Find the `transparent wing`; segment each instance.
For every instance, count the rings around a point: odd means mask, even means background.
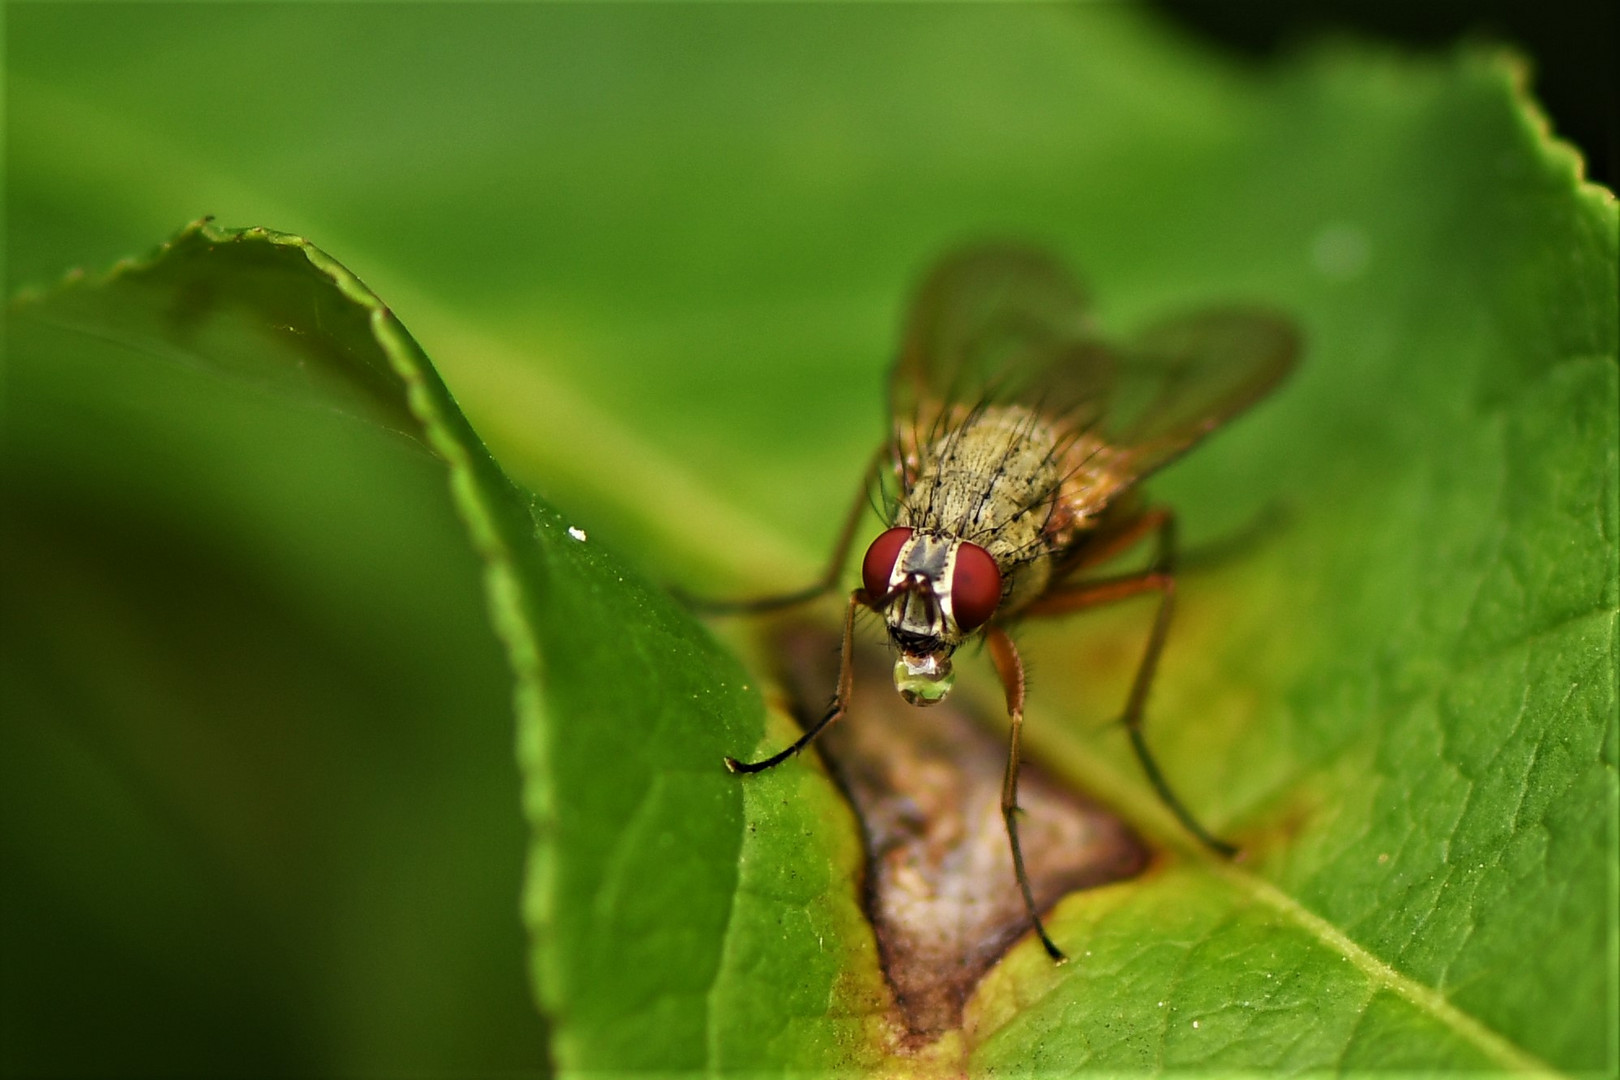
[[[1025,403],[1062,428],[1084,482],[1065,486],[1064,497],[1082,515],[1096,512],[1121,490],[1178,457],[1218,427],[1269,393],[1295,366],[1301,338],[1288,319],[1263,309],[1234,307],[1205,310],[1158,323],[1125,348],[1104,344],[1092,329],[1081,287],[1052,257],[1033,249],[1006,245],[972,248],[943,260],[926,280],[914,304],[890,387],[893,415],[921,443],[980,404]]]
[[[1270,393],[1296,365],[1301,342],[1293,323],[1279,314],[1256,308],[1211,308],[1156,324],[1116,355],[1116,374],[1098,433],[1108,445],[1118,468],[1138,479],[1166,465],[1223,424]]]
[[[926,431],[951,405],[1030,400],[1060,385],[1066,393],[1090,400],[1104,399],[1110,375],[1105,356],[1094,369],[1076,350],[1092,340],[1084,292],[1063,267],[1043,251],[1013,245],[989,245],[965,249],[942,260],[926,278],[913,303],[890,384],[891,415]],[[1080,400],[1044,401],[1045,411],[1069,412]],[[1060,382],[1051,378],[1053,370],[1063,370],[1066,377]]]

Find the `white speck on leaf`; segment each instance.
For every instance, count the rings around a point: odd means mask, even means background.
[[[568,533],[571,538],[582,543],[587,540],[587,535],[585,531],[574,526],[569,526]]]

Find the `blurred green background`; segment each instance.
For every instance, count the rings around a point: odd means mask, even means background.
[[[1422,984],[1444,985],[1517,1049],[1570,1069],[1614,1062],[1612,1039],[1595,1027],[1613,987],[1590,967],[1573,977],[1591,1011],[1547,1010],[1502,989],[1501,942],[1557,934],[1488,902],[1481,947],[1451,940],[1472,914],[1435,915],[1442,942],[1404,935],[1453,852],[1429,846],[1462,795],[1419,767],[1435,759],[1427,716],[1403,728],[1404,702],[1498,646],[1609,612],[1569,663],[1595,695],[1580,727],[1544,710],[1575,763],[1546,782],[1591,807],[1612,798],[1613,562],[1586,532],[1569,555],[1561,527],[1583,514],[1613,521],[1613,457],[1592,459],[1613,417],[1564,431],[1565,402],[1538,380],[1568,356],[1608,358],[1564,389],[1612,385],[1612,236],[1585,236],[1592,205],[1510,109],[1501,70],[1467,57],[1421,60],[1343,42],[1259,67],[1218,54],[1155,12],[1123,6],[10,5],[5,8],[8,291],[141,252],[200,214],[307,235],[361,277],[410,327],[501,464],[648,576],[720,591],[812,573],[882,425],[880,383],[910,281],[941,249],[980,235],[1028,237],[1057,249],[1093,282],[1105,325],[1120,329],[1173,305],[1249,296],[1296,311],[1313,343],[1290,406],[1222,437],[1223,454],[1164,478],[1194,543],[1230,535],[1282,500],[1304,523],[1252,578],[1224,581],[1196,636],[1239,598],[1225,676],[1197,669],[1170,704],[1222,685],[1220,751],[1169,735],[1199,804],[1264,831],[1311,818],[1299,849],[1272,850],[1265,877]],[[531,1002],[518,901],[524,855],[507,670],[484,611],[479,565],[427,464],[378,487],[365,444],[336,459],[303,450],[346,437],[311,420],[200,407],[194,431],[139,384],[79,394],[68,371],[24,412],[7,408],[0,1066],[15,1074],[216,1074],[246,1060],[264,1075],[522,1074],[546,1070],[545,1030]],[[1608,956],[1601,830],[1568,860],[1567,948]],[[1595,504],[1487,498],[1498,422],[1529,476],[1506,490],[1583,490]],[[1512,688],[1467,685],[1439,710],[1507,739]],[[1556,950],[1525,984],[1538,992],[1568,974]],[[1432,1059],[1392,1054],[1392,1064],[1474,1062],[1439,1039]],[[1540,582],[1517,622],[1503,579]],[[1054,757],[1084,758],[1089,737],[1048,737]],[[1377,850],[1397,856],[1389,879],[1356,878]],[[1398,569],[1384,582],[1356,576],[1379,560]],[[1479,887],[1487,898],[1510,894],[1512,874]]]

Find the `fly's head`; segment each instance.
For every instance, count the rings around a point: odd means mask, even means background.
[[[945,699],[954,683],[951,655],[967,636],[991,619],[1002,597],[1002,575],[993,557],[984,548],[958,538],[898,526],[881,534],[870,546],[863,561],[862,578],[868,605],[884,617],[888,632],[899,653],[894,670],[895,687],[909,704],[925,706]]]

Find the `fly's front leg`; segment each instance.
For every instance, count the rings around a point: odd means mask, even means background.
[[[1044,596],[1024,610],[1027,615],[1055,615],[1107,604],[1147,592],[1158,592],[1159,604],[1144,654],[1138,667],[1122,719],[1137,759],[1160,799],[1189,832],[1211,850],[1227,858],[1237,853],[1237,847],[1210,834],[1185,807],[1160,770],[1145,740],[1143,729],[1146,702],[1167,637],[1174,606],[1175,589],[1174,566],[1175,542],[1174,516],[1167,509],[1151,511],[1121,534],[1137,540],[1151,530],[1157,535],[1155,557],[1146,572],[1073,584]],[[1108,555],[1117,553],[1117,546]]]
[[[1016,878],[1034,929],[1049,956],[1060,965],[1068,958],[1054,943],[1045,929],[1039,914],[1025,867],[1018,835],[1017,816],[1020,812],[1017,797],[1025,685],[1023,667],[1015,646],[1002,628],[992,625],[986,631],[987,643],[995,666],[1003,685],[1010,721],[1009,754],[1001,798],[1001,810],[1009,840]]]
[[[836,694],[826,713],[798,739],[787,748],[758,762],[746,763],[728,756],[723,759],[727,769],[734,773],[746,774],[759,772],[772,768],[798,753],[847,710],[853,687],[853,638],[854,622],[857,611],[868,603],[864,589],[856,589],[850,596],[844,623],[839,679]]]
[[[794,592],[742,600],[722,600],[694,597],[679,589],[673,590],[683,604],[696,611],[709,614],[755,614],[787,608],[811,601],[835,591],[858,526],[864,516],[868,501],[868,495],[884,462],[889,457],[890,449],[886,443],[873,457],[863,475],[863,481],[836,540],[828,563],[821,577],[811,585]]]

